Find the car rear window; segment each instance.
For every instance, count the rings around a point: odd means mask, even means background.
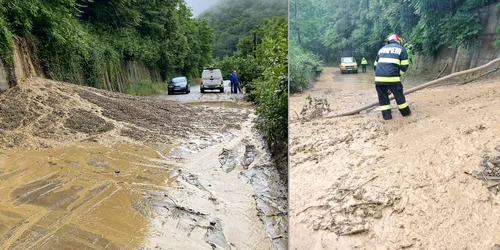
[[[208,70],[204,70],[202,74],[202,78],[210,78],[212,76],[215,78],[222,78],[222,75],[220,70],[214,70],[212,71]]]
[[[187,81],[186,80],[186,78],[184,77],[180,77],[178,78],[174,78],[173,77],[172,82],[176,83],[183,82]]]

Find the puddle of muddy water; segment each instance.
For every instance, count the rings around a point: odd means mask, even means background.
[[[374,74],[373,70],[366,72],[368,73],[348,74],[341,74],[339,69],[335,69],[332,77],[332,81],[336,84],[342,85],[343,86],[348,85],[354,88],[358,88],[362,89],[371,88],[375,89]],[[420,85],[426,82],[424,81],[415,79],[414,77],[402,77],[402,83],[405,88],[412,88]]]
[[[36,151],[7,151],[0,155],[0,201],[0,249],[133,249],[140,245],[148,232],[148,217],[151,213],[142,198],[144,191],[159,189],[169,183],[170,166],[160,160],[157,152],[149,148],[130,145],[117,145],[109,147],[95,144],[79,144],[65,148]]]
[[[245,103],[229,101],[202,101],[200,102],[190,102],[187,104],[198,106],[218,107],[223,108],[229,108],[248,109],[252,109],[253,107],[249,103]]]

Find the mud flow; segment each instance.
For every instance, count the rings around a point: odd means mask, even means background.
[[[0,249],[279,249],[287,249],[287,193],[259,134],[253,129],[255,116],[251,108],[232,108],[194,105],[168,100],[163,97],[137,97],[37,78],[30,78],[0,95],[0,190]],[[208,99],[223,97],[225,101],[241,102],[235,94],[209,94]]]
[[[132,249],[140,245],[148,232],[148,208],[141,198],[143,191],[159,189],[169,180],[169,165],[158,160],[158,153],[147,148],[123,144],[109,147],[88,143],[83,143],[65,148],[27,152],[14,150],[6,151],[0,156],[1,167],[0,171],[2,204],[0,209],[2,225],[0,236],[2,249]]]
[[[200,102],[190,102],[187,104],[198,106],[218,107],[223,108],[238,108],[243,109],[241,108],[250,109],[253,107],[250,104],[246,103],[237,102],[231,101],[204,101]]]
[[[406,96],[413,114],[409,117],[402,117],[392,101],[393,120],[384,121],[378,109],[365,110],[358,115],[328,119],[324,116],[330,112],[341,113],[378,100],[373,83],[363,85],[366,76],[359,74],[341,75],[337,68],[325,68],[318,82],[304,93],[291,96],[290,101],[290,226],[290,249],[496,249],[500,241],[500,198],[497,194],[498,146],[500,142],[500,112],[498,108],[500,104],[499,77],[494,77],[461,85],[453,84],[425,89]],[[408,78],[403,83],[405,88],[421,84],[418,80]]]

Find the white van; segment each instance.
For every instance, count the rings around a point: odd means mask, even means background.
[[[217,69],[214,67],[208,67],[203,70],[201,77],[200,86],[200,92],[203,93],[208,89],[208,90],[219,89],[222,94],[224,91],[224,84],[222,74],[220,70],[221,69]]]

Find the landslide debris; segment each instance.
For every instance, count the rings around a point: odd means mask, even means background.
[[[491,192],[496,195],[500,192],[500,146],[497,146],[496,149],[499,153],[497,155],[489,154],[485,154],[482,159],[479,165],[480,170],[471,172],[473,176],[478,179],[486,182],[491,185],[487,186],[490,191]]]
[[[320,98],[314,97],[314,98],[309,95],[306,98],[308,102],[304,105],[300,113],[302,120],[307,121],[320,117],[321,117],[326,113],[331,111],[330,108],[330,104],[329,104],[327,99],[325,98]]]
[[[146,97],[139,97],[54,81],[41,78],[31,78],[0,94],[0,148],[17,147],[30,148],[34,149],[61,146],[74,141],[95,141],[106,142],[131,141],[151,143],[171,143],[176,139],[185,139],[197,136],[207,140],[229,127],[235,127],[249,116],[243,115],[235,115],[234,111],[227,111],[223,109],[210,109],[202,107],[188,105]]]

